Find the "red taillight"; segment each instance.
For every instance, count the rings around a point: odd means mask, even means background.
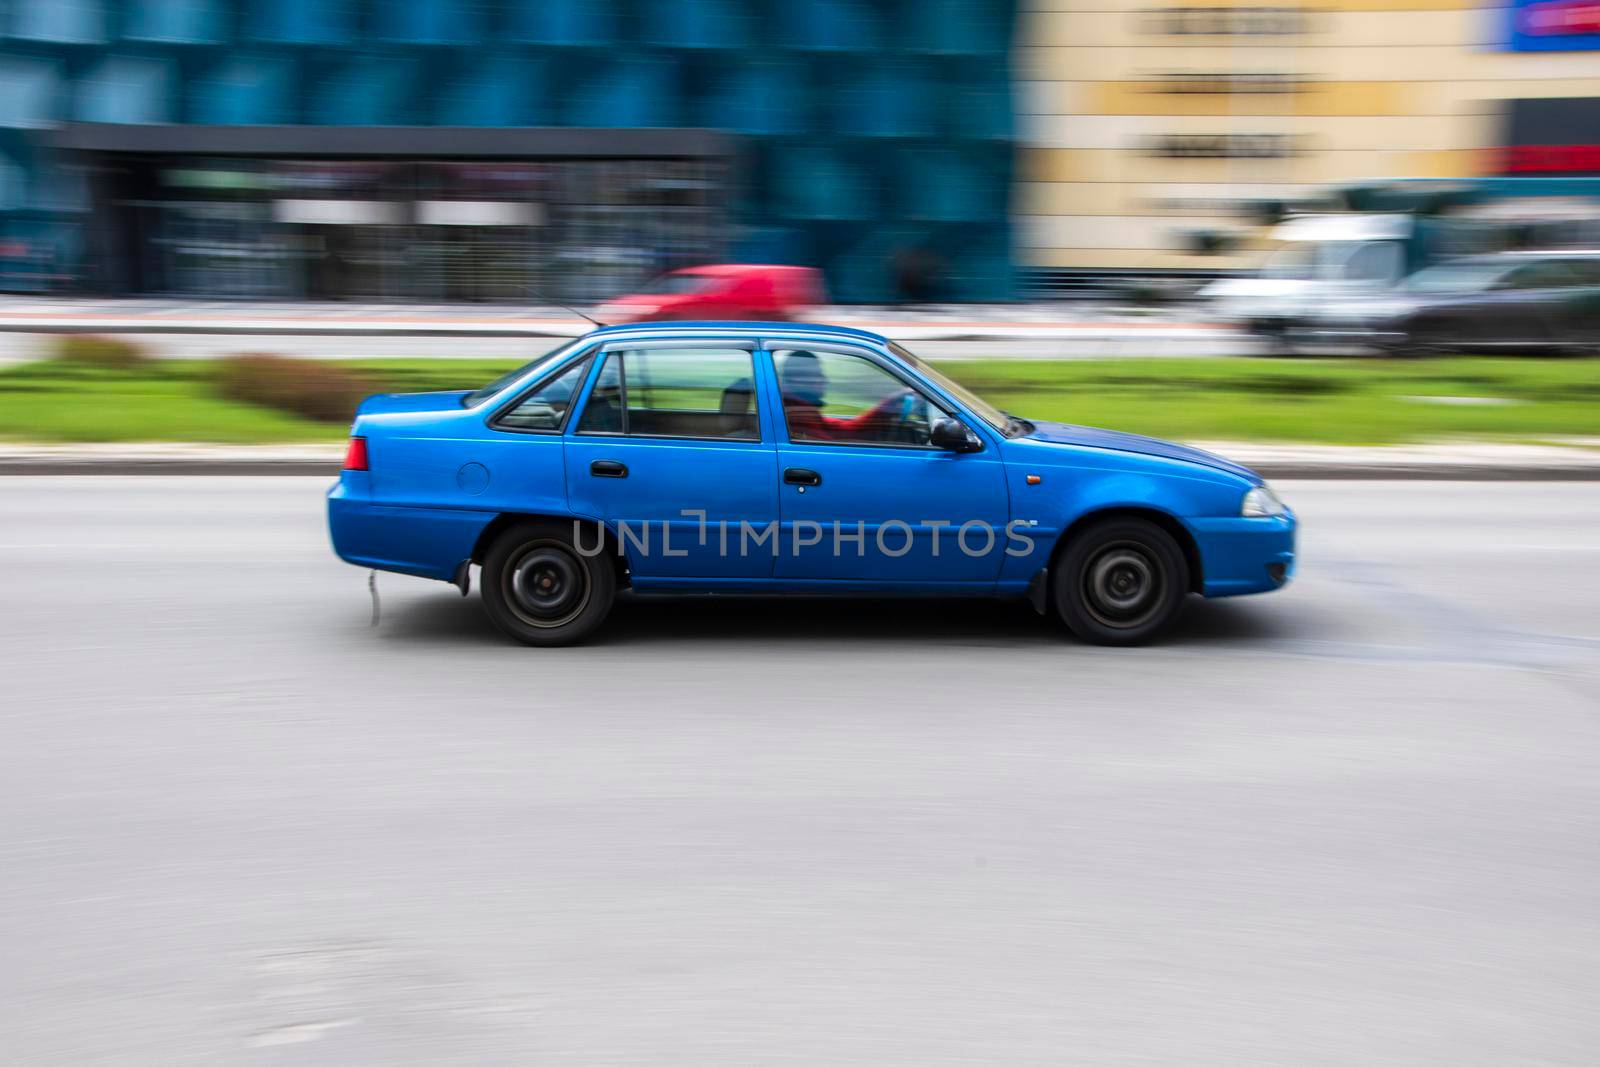
[[[343,465],[343,470],[364,471],[369,470],[366,440],[363,436],[352,436],[349,441]]]

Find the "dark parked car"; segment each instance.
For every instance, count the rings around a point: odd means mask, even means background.
[[[1464,257],[1429,267],[1409,277],[1389,295],[1327,308],[1321,318],[1323,324],[1400,354],[1440,354],[1458,351],[1600,354],[1600,252],[1520,252]]]

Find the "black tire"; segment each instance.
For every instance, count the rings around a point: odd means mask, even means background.
[[[583,640],[602,624],[610,611],[616,594],[616,571],[609,551],[587,556],[576,549],[572,523],[529,522],[509,528],[497,537],[484,558],[480,580],[483,604],[493,624],[509,636],[526,644],[546,647],[572,644]]]
[[[1177,619],[1189,590],[1190,576],[1184,553],[1172,535],[1151,521],[1135,518],[1111,518],[1075,534],[1057,561],[1053,583],[1054,602],[1061,618],[1079,639],[1101,645],[1136,645],[1160,635]]]

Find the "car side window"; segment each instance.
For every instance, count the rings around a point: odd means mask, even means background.
[[[1361,245],[1345,260],[1345,275],[1352,279],[1391,282],[1399,277],[1402,271],[1402,257],[1400,245],[1393,241],[1373,241]]]
[[[557,432],[561,430],[576,394],[591,364],[589,359],[583,358],[538,385],[495,419],[493,425],[499,428],[531,432]]]
[[[793,348],[773,351],[790,441],[813,443],[887,445],[929,447],[932,424],[950,413],[870,358],[834,351]]]
[[[1561,287],[1577,284],[1577,279],[1566,263],[1558,261],[1546,261],[1529,264],[1514,271],[1508,280],[1507,288],[1516,289],[1541,289]]]
[[[579,425],[578,433],[614,433],[638,436],[759,440],[752,351],[741,348],[687,348],[675,347],[644,347],[608,353]]]

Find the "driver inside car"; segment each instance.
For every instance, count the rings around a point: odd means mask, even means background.
[[[925,425],[926,419],[917,420],[920,397],[910,389],[899,390],[853,419],[823,414],[829,383],[820,360],[812,351],[798,350],[788,353],[779,365],[778,374],[791,440],[894,442],[909,439],[919,421]]]

